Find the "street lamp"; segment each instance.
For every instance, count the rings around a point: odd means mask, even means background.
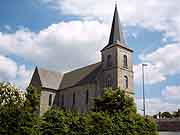
[[[146,115],[145,102],[145,96],[144,83],[144,67],[149,65],[145,64],[142,64],[142,83],[143,87],[142,85],[143,91],[143,105],[144,117]]]

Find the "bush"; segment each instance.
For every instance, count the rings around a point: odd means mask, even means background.
[[[149,118],[140,116],[136,111],[136,108],[132,97],[128,96],[125,92],[119,89],[112,91],[111,89],[105,91],[103,96],[95,99],[95,103],[94,108],[91,112],[85,113],[68,112],[58,108],[52,108],[48,111],[41,118],[39,115],[39,91],[31,86],[27,88],[27,92],[24,97],[18,93],[18,89],[6,83],[0,83],[0,134],[7,135],[64,135],[156,135],[157,131],[156,126],[153,120]]]
[[[136,113],[135,105],[132,97],[129,96],[123,91],[119,89],[114,91],[110,90],[106,90],[103,96],[95,99],[95,107],[92,112],[89,112],[85,114],[81,114],[72,112],[66,112],[60,109],[54,108],[48,111],[43,117],[43,122],[41,125],[41,130],[44,135],[54,135],[58,134],[77,135],[129,135],[158,135],[155,122],[151,118],[143,117]]]

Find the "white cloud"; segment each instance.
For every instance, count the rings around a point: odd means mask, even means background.
[[[180,86],[176,85],[178,86],[166,86],[166,89],[162,91],[162,95],[168,100],[179,100],[180,102]]]
[[[141,61],[150,63],[146,70],[146,79],[145,83],[150,84],[155,84],[160,82],[166,80],[169,75],[173,75],[180,72],[180,65],[176,60],[180,58],[179,51],[180,45],[178,42],[180,39],[180,9],[178,6],[180,2],[179,0],[172,1],[170,0],[147,0],[149,1],[141,0],[122,0],[118,4],[119,14],[120,12],[120,17],[124,24],[128,26],[133,25],[137,25],[145,28],[151,31],[155,31],[154,30],[162,32],[164,33],[163,42],[164,42],[171,37],[175,41],[177,41],[177,44],[172,44],[166,45],[146,55],[141,57]],[[101,20],[107,23],[111,23],[114,7],[114,0],[98,0],[100,1],[93,0],[89,0],[85,1],[81,0],[49,0],[43,2],[51,3],[50,5],[54,7],[59,10],[66,15],[75,15],[80,17],[85,20]],[[135,65],[134,69],[135,75],[135,81],[140,80],[142,76],[141,73],[141,64]]]
[[[80,65],[85,65],[97,61],[99,58],[100,50],[106,45],[106,41],[109,33],[109,27],[105,24],[101,23],[97,21],[73,21],[69,22],[61,22],[57,24],[52,24],[47,28],[42,30],[38,33],[31,32],[30,30],[25,29],[21,29],[13,33],[0,33],[0,52],[6,54],[14,54],[23,58],[28,61],[44,67],[46,67],[61,71],[71,69]]]
[[[16,84],[18,88],[24,89],[28,85],[32,71],[26,69],[25,65],[20,65],[19,67],[15,61],[10,58],[0,55],[0,80],[1,82],[5,81],[9,82],[13,84]]]
[[[12,83],[13,83],[19,87],[20,88],[24,90],[29,84],[30,82],[31,76],[32,78],[33,71],[28,69],[27,68],[25,65],[20,65],[18,68],[17,72],[16,73],[16,77],[13,81],[12,79]]]
[[[151,99],[146,99],[146,114],[149,115],[153,115],[158,113],[159,112],[166,112],[164,111],[172,112],[177,111],[180,107],[180,106],[177,102],[177,104],[175,103],[171,103],[167,101],[162,100],[164,99],[156,98],[149,98]],[[135,102],[136,102],[138,111],[141,114],[143,114],[142,109],[143,109],[142,105],[143,105],[142,99],[138,98]]]
[[[0,80],[3,81],[9,81],[10,79],[14,79],[16,77],[17,65],[14,61],[6,57],[0,55]]]
[[[147,63],[148,66],[143,68],[145,69],[144,70],[145,84],[149,84],[150,85],[158,83],[162,81],[166,80],[166,76],[160,72],[160,70],[155,66],[157,65],[152,65],[151,63]],[[134,65],[134,80],[137,85],[140,81],[141,79],[142,81],[142,65],[140,64],[136,65]]]
[[[180,73],[180,63],[176,60],[179,60],[180,58],[180,43],[175,43],[177,44],[169,44],[161,48],[160,48],[153,52],[145,55],[143,59],[143,60],[148,61],[156,65],[156,68],[160,70],[163,74],[168,75],[173,75],[179,73]]]
[[[125,24],[132,25],[138,25],[149,29],[150,30],[156,30],[160,31],[165,32],[165,36],[170,36],[175,38],[179,38],[180,32],[179,21],[180,23],[180,10],[179,6],[180,2],[179,0],[170,1],[172,0],[147,0],[149,1],[143,0],[121,0],[118,4],[119,11],[121,18]],[[111,20],[113,12],[114,4],[114,0],[85,0],[87,1],[81,0],[51,0],[45,1],[47,0],[42,0],[43,2],[52,3],[48,5],[50,5],[67,15],[75,15],[79,16],[84,19],[90,18],[93,19],[97,19],[102,20],[107,22],[111,22]]]
[[[176,60],[179,60],[180,58],[180,43],[177,43],[173,44],[168,44],[158,49],[153,52],[149,53],[145,55],[141,55],[140,58],[143,62],[148,63],[148,65],[145,69],[145,75],[146,79],[145,83],[150,84],[154,84],[158,83],[167,79],[167,77],[180,74],[180,63]],[[142,77],[141,64],[139,64],[134,66],[135,77],[135,81],[140,80]]]

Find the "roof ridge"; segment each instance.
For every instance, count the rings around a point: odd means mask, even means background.
[[[77,69],[66,73],[64,75],[62,81],[59,86],[59,90],[71,87],[79,83],[79,81],[80,81],[88,75],[98,67],[100,66],[101,62],[97,62],[99,63],[96,63],[80,68]]]
[[[68,74],[69,73],[80,70],[84,68],[87,68],[97,64],[100,64],[102,62],[95,62],[97,63],[90,64],[86,66],[78,68],[75,69],[65,73],[63,74]]]

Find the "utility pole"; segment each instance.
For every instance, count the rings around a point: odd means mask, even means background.
[[[143,107],[144,117],[146,114],[145,101],[145,96],[144,83],[144,67],[148,65],[146,64],[142,64],[142,81],[143,95]]]

